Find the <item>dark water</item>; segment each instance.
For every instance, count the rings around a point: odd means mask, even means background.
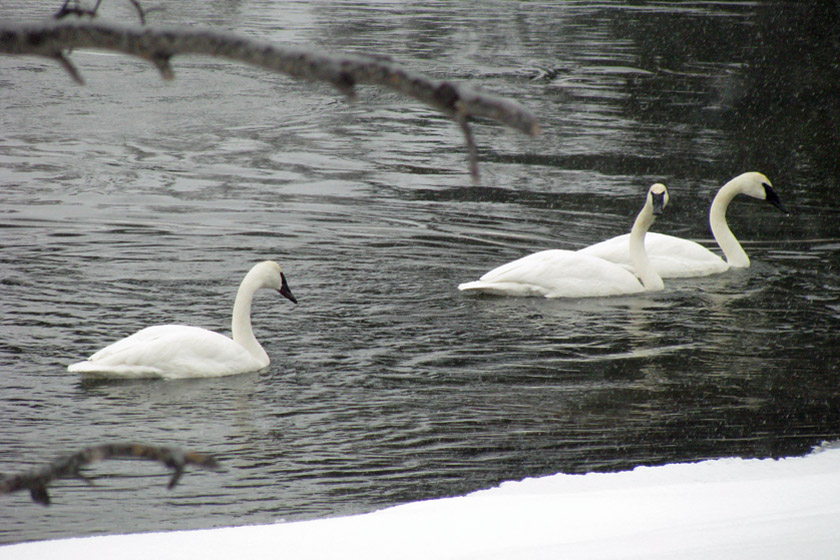
[[[518,100],[539,114],[545,131],[534,140],[485,122],[477,126],[484,186],[471,187],[458,127],[422,106],[378,88],[361,88],[359,103],[347,104],[332,89],[205,58],[175,59],[176,81],[166,84],[143,62],[105,54],[73,54],[89,85],[77,88],[55,64],[35,59],[0,58],[0,472],[14,473],[87,445],[120,439],[179,446],[217,454],[227,468],[224,473],[191,472],[170,492],[162,466],[113,461],[92,468],[97,485],[62,480],[52,487],[53,506],[43,509],[22,493],[0,498],[0,543],[81,535],[251,524],[355,513],[413,500],[460,494],[508,480],[560,472],[580,473],[727,456],[762,457],[798,454],[840,435],[839,328],[840,324],[840,205],[837,201],[840,106],[835,35],[840,12],[833,3],[512,3],[188,2],[173,3],[151,21],[217,26],[266,39],[345,51],[383,53],[436,77],[466,80]],[[670,281],[662,294],[563,302],[465,296],[455,286],[503,262],[546,247],[577,248],[627,230],[648,185],[661,180],[671,188],[672,204],[654,229],[709,242],[706,214],[713,194],[724,181],[748,169],[767,173],[794,214],[787,217],[759,201],[738,199],[730,209],[730,223],[754,261],[750,269],[709,278]],[[64,367],[142,326],[176,321],[226,331],[235,288],[252,263],[269,257],[282,262],[299,306],[267,292],[257,295],[253,324],[273,363],[260,373],[209,380],[83,383]],[[0,5],[1,19],[27,19],[53,11],[14,1]],[[132,18],[131,5],[106,1],[104,17]]]

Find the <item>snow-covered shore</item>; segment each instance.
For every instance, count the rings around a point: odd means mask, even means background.
[[[727,459],[652,467],[611,474],[556,475],[508,483],[464,496],[411,503],[361,515],[301,522],[192,531],[89,537],[0,546],[0,559],[38,559],[87,560],[91,558],[228,560],[236,558],[258,559],[530,559],[692,559],[840,558],[840,448],[828,446],[802,457],[757,460]]]

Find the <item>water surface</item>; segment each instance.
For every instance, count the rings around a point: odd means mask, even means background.
[[[269,40],[341,51],[382,53],[435,77],[464,80],[518,100],[540,115],[544,133],[534,140],[484,121],[476,126],[484,183],[471,186],[462,139],[455,124],[414,102],[377,88],[360,88],[360,101],[349,105],[333,89],[206,58],[175,58],[176,81],[165,84],[146,63],[104,53],[72,54],[89,85],[77,88],[53,62],[20,58],[0,58],[0,416],[3,421],[0,472],[14,473],[85,446],[117,439],[180,446],[216,454],[227,468],[223,473],[189,471],[177,488],[168,492],[162,466],[113,461],[91,468],[97,486],[66,480],[52,486],[53,507],[38,507],[23,493],[0,499],[0,543],[83,535],[250,524],[355,513],[404,502],[460,494],[508,480],[560,472],[580,473],[727,456],[760,457],[800,454],[840,432],[837,329],[840,322],[837,137],[832,42],[812,23],[830,21],[821,8],[743,2],[624,5],[611,3],[443,3],[223,2],[183,2],[149,18],[154,22],[215,26]],[[752,268],[703,279],[670,281],[662,294],[574,301],[477,297],[458,293],[456,286],[503,262],[548,247],[576,248],[627,231],[650,183],[669,185],[673,201],[654,229],[710,243],[705,213],[719,185],[747,169],[767,173],[793,214],[787,217],[760,201],[736,200],[729,221],[754,261]],[[252,321],[273,363],[262,372],[228,378],[185,381],[83,382],[65,366],[144,326],[177,321],[227,332],[236,286],[254,261],[276,259],[285,267],[298,306],[267,292],[258,294]],[[0,18],[19,20],[50,14],[14,0],[0,7]],[[130,3],[111,2],[102,17],[133,18]]]

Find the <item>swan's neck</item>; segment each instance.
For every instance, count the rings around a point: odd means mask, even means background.
[[[646,290],[650,291],[663,290],[664,286],[663,280],[656,272],[651,265],[645,249],[644,241],[646,233],[655,220],[650,201],[648,202],[637,217],[631,230],[629,240],[629,250],[631,262],[636,274],[639,278]]]
[[[256,291],[260,287],[257,279],[248,274],[243,280],[238,290],[234,305],[231,327],[233,340],[247,350],[253,357],[267,365],[269,361],[269,357],[257,340],[253,332],[250,319],[253,296]]]
[[[728,226],[726,218],[726,211],[733,198],[740,193],[739,185],[731,181],[719,190],[712,203],[709,217],[711,229],[714,237],[724,254],[730,266],[744,268],[750,266],[750,260],[741,245]]]

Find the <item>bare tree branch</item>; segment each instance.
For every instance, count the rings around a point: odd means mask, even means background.
[[[516,102],[455,82],[435,80],[383,58],[357,55],[341,55],[274,44],[226,32],[198,28],[143,26],[131,26],[80,19],[18,24],[0,24],[0,54],[41,56],[59,61],[76,81],[82,78],[62,52],[82,48],[115,51],[149,60],[157,67],[164,79],[171,79],[174,75],[169,62],[173,56],[190,54],[224,58],[307,80],[327,82],[349,97],[353,98],[355,85],[362,84],[382,86],[413,98],[442,112],[455,120],[466,134],[473,179],[477,182],[477,148],[466,124],[471,117],[481,117],[495,120],[529,135],[535,135],[540,131],[536,116]]]
[[[53,480],[63,478],[77,478],[90,483],[90,479],[81,473],[81,469],[90,463],[111,459],[142,459],[160,462],[174,471],[168,484],[169,490],[178,483],[187,465],[195,465],[202,468],[218,470],[219,466],[214,457],[207,455],[175,448],[126,443],[117,443],[89,447],[68,456],[63,457],[45,466],[21,474],[0,478],[0,496],[28,488],[34,502],[50,505],[50,498],[46,488]]]
[[[88,16],[91,17],[95,17],[102,0],[98,0],[93,8],[90,9],[81,7],[78,0],[74,1],[74,6],[69,6],[71,0],[66,0],[57,13],[55,13],[53,17],[57,19],[61,19],[70,15],[74,15],[78,17]]]
[[[141,25],[145,25],[146,21],[145,17],[146,11],[143,9],[138,0],[129,0],[135,8],[138,13],[140,20]]]
[[[73,81],[80,85],[84,85],[84,81],[80,74],[76,68],[65,54],[59,51],[52,56],[68,73]]]

